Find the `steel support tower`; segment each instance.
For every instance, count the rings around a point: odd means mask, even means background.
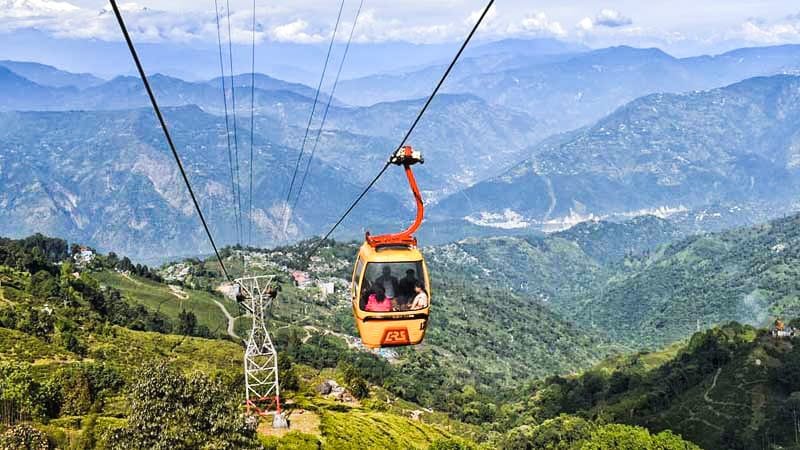
[[[236,279],[235,283],[239,286],[241,296],[237,299],[252,316],[252,325],[244,355],[244,363],[246,394],[245,401],[248,412],[254,411],[261,416],[273,415],[273,428],[287,428],[288,424],[281,411],[278,371],[278,356],[267,329],[268,318],[271,311],[272,303],[277,293],[273,284],[274,276],[256,276]]]

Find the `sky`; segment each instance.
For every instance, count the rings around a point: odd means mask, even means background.
[[[497,0],[478,38],[486,41],[512,37],[551,37],[597,48],[612,45],[657,46],[677,56],[715,52],[742,46],[800,43],[800,2],[785,0],[680,0],[663,1],[642,0]],[[453,42],[463,38],[485,3],[477,0],[365,0],[354,38],[359,43],[403,41],[423,44]],[[0,33],[33,28],[59,38],[80,39],[120,40],[119,31],[107,3],[101,0],[0,0]],[[136,41],[156,43],[165,41],[201,45],[217,42],[213,0],[127,1],[122,0],[120,4]],[[338,0],[290,0],[268,1],[256,0],[257,42],[321,43],[330,38],[339,4]],[[243,44],[251,41],[253,1],[232,0],[230,4],[233,40]],[[348,30],[361,0],[345,0],[342,24]],[[217,0],[221,13],[227,11],[226,0]]]

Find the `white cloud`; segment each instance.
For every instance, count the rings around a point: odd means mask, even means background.
[[[595,47],[610,45],[658,45],[670,49],[680,46],[690,53],[717,46],[718,42],[734,42],[738,45],[800,42],[800,14],[786,16],[786,0],[765,0],[757,9],[745,0],[716,0],[703,6],[702,12],[719,11],[719,15],[709,19],[711,26],[697,18],[686,19],[686,26],[679,25],[684,18],[678,12],[692,5],[691,0],[677,0],[674,6],[624,2],[575,2],[567,7],[555,0],[545,0],[532,6],[528,0],[504,0],[491,9],[479,31],[477,39],[499,39],[511,37],[548,37],[579,42]],[[398,41],[418,43],[438,43],[461,41],[482,12],[481,3],[470,0],[408,0],[401,2],[367,1],[355,31],[355,40],[360,43]],[[58,37],[89,38],[118,41],[121,37],[116,21],[105,0],[0,0],[0,33],[29,28],[34,28]],[[193,42],[216,45],[217,36],[213,4],[194,0],[172,0],[168,2],[151,0],[119,0],[130,30],[137,42]],[[338,3],[313,0],[280,0],[275,2],[259,3],[256,41],[319,43],[330,38]],[[230,0],[233,11],[231,18],[232,41],[247,45],[251,40],[252,12],[250,0]],[[340,30],[350,30],[357,2],[347,2]],[[783,17],[778,20],[744,19],[757,12],[769,17]],[[609,7],[598,10],[586,10],[587,4],[591,8],[604,5]],[[339,32],[336,39],[345,40],[348,33]],[[227,24],[223,22],[223,38],[227,38]],[[624,13],[614,8],[621,4],[625,5]]]
[[[310,43],[320,42],[325,40],[325,36],[313,32],[309,32],[309,23],[302,19],[298,19],[291,22],[273,27],[270,34],[276,41],[287,42]]]
[[[623,15],[619,11],[612,9],[602,9],[593,21],[597,25],[609,27],[611,28],[624,26],[633,24],[632,19]]]
[[[634,22],[630,18],[625,16],[617,10],[607,8],[602,10],[594,17],[596,18],[585,17],[576,24],[576,27],[581,35],[598,27],[617,28],[630,25]]]
[[[739,39],[754,43],[767,44],[796,43],[800,38],[800,13],[787,16],[780,20],[774,21],[768,21],[763,19],[755,18],[748,19],[737,28],[726,34],[727,39]]]
[[[362,12],[355,33],[354,40],[360,43],[394,41],[403,41],[417,43],[443,42],[451,40],[457,35],[466,33],[466,25],[455,23],[428,23],[410,24],[398,19],[380,17],[373,8]],[[343,25],[347,30],[353,23]]]
[[[559,22],[549,20],[546,14],[542,12],[529,15],[522,20],[521,25],[524,31],[534,34],[539,34],[550,35],[560,37],[566,36],[566,32]]]
[[[81,8],[66,2],[43,0],[5,0],[0,2],[0,18],[24,18],[39,17],[75,11]]]

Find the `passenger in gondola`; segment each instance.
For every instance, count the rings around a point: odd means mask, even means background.
[[[428,295],[426,291],[422,282],[418,280],[415,284],[415,291],[416,295],[409,309],[414,310],[423,309],[427,307],[429,303]]]
[[[374,285],[382,287],[386,297],[390,299],[394,299],[397,295],[399,290],[399,283],[397,278],[392,275],[390,266],[384,266],[382,269],[382,275],[375,280]]]
[[[400,308],[407,307],[415,295],[415,284],[417,280],[416,278],[414,269],[408,269],[404,278],[400,279],[398,293],[398,305]]]
[[[382,286],[376,285],[373,291],[369,296],[367,303],[365,307],[365,311],[376,312],[390,312],[392,309],[392,303],[390,299],[388,299]]]

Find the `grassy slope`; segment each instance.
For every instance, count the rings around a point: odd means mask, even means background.
[[[62,348],[51,345],[35,337],[16,330],[12,330],[4,328],[0,328],[0,362],[21,362],[30,363],[38,365],[44,365],[52,363],[66,363],[78,360],[78,357],[72,353]]]
[[[0,363],[31,363],[41,377],[63,366],[96,361],[105,363],[117,369],[128,384],[136,381],[141,365],[165,361],[190,373],[197,372],[234,379],[241,377],[243,350],[241,345],[228,341],[137,331],[117,326],[108,326],[81,333],[82,342],[86,345],[86,357],[81,357],[52,342],[15,330],[0,327]],[[420,410],[420,406],[394,398],[391,405],[385,402],[391,397],[384,390],[376,388],[373,400],[365,402],[366,406],[341,404],[318,396],[315,387],[323,380],[333,378],[344,384],[341,374],[332,368],[321,371],[297,364],[295,371],[301,374],[301,387],[297,393],[284,391],[283,395],[288,411],[301,406],[319,416],[322,422],[313,434],[323,443],[323,448],[338,449],[346,442],[355,443],[352,448],[402,448],[426,449],[435,438],[454,436],[453,426],[460,429],[468,426],[454,422],[441,413],[426,413],[421,422],[408,418],[410,410]],[[161,311],[171,316],[179,310],[162,306],[177,299],[166,286],[136,277],[131,280],[114,272],[93,273],[100,282],[123,291],[127,300],[145,305],[162,304]],[[71,416],[56,418],[40,426],[65,446],[79,442],[88,417]],[[123,394],[105,400],[95,418],[97,431],[122,426],[129,408]],[[1,282],[0,297],[4,305],[9,297],[20,303],[27,303],[30,299],[21,288],[25,283],[25,273],[5,269],[0,271]],[[200,311],[208,311],[207,317],[217,314],[217,320],[223,316],[206,292],[184,289],[190,299],[183,303],[201,317]],[[281,309],[281,313],[302,323],[298,315],[312,307],[288,302]],[[300,294],[289,288],[289,299]],[[273,326],[286,326],[281,321]],[[247,317],[236,322],[248,322]]]
[[[336,412],[325,412],[322,417],[321,428],[325,441],[324,448],[337,449],[372,449],[376,448],[407,449],[425,449],[436,439],[452,437],[451,433],[434,426],[429,425],[403,417],[390,414],[362,411],[351,411],[346,413]]]
[[[225,341],[134,331],[119,327],[112,327],[107,335],[93,334],[87,338],[88,354],[84,361],[104,361],[116,367],[129,382],[134,380],[141,364],[165,360],[190,372],[198,371],[208,374],[225,374],[231,377],[239,376],[241,369],[242,347]],[[314,369],[300,367],[300,371],[310,372],[315,375],[303,386],[300,400],[303,406],[312,409],[322,417],[318,436],[323,443],[323,448],[404,448],[425,449],[436,438],[453,436],[454,432],[447,429],[447,425],[428,424],[410,419],[405,415],[406,410],[387,412],[359,406],[345,406],[317,396],[314,390],[316,381],[327,377],[338,378],[334,371],[321,378]],[[45,341],[18,331],[0,328],[0,361],[31,362],[42,369],[80,362],[81,358]],[[120,426],[123,422],[117,416],[126,414],[127,408],[124,396],[105,404],[97,419],[100,427]],[[67,441],[77,441],[82,423],[81,417],[66,417],[52,420],[45,429],[63,435]],[[284,392],[284,400],[292,400],[295,394]],[[408,408],[420,408],[405,402]]]
[[[188,298],[180,298],[180,294],[176,295],[167,285],[158,283],[133,275],[127,276],[111,271],[94,272],[92,276],[101,283],[120,291],[127,300],[133,303],[141,304],[154,311],[158,311],[173,319],[177,319],[181,310],[191,311],[196,315],[199,324],[204,325],[215,334],[224,334],[227,326],[227,319],[215,301],[222,303],[229,313],[235,317],[241,314],[237,305],[231,300],[202,291],[187,289],[182,290]]]

